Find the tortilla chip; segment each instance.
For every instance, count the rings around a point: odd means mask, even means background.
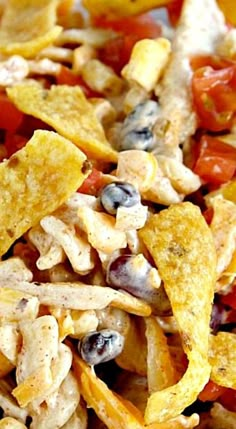
[[[234,0],[217,0],[218,3],[226,18],[227,22],[231,23],[232,25],[236,25],[236,13],[235,4]]]
[[[106,139],[102,126],[96,116],[93,108],[87,100],[79,86],[72,86],[62,85],[52,86],[49,91],[45,89],[37,82],[30,82],[17,85],[7,90],[9,97],[19,110],[40,119],[54,128],[60,134],[70,140],[81,149],[96,159],[106,160],[108,162],[115,162],[117,158],[117,154],[112,148]]]
[[[230,263],[226,269],[223,273],[221,277],[217,282],[216,286],[215,291],[220,291],[221,289],[225,289],[229,286],[230,288],[230,286],[236,277],[236,250],[233,255]]]
[[[55,25],[56,19],[56,13],[58,1],[56,0],[7,0],[6,7],[2,19],[0,29],[0,52],[7,55],[19,54],[27,58],[34,57],[40,50],[54,42],[62,30],[62,27]]]
[[[220,385],[221,386],[228,387],[236,390],[236,368],[235,364],[236,356],[236,337],[235,333],[223,332],[219,332],[216,336],[210,335],[209,342],[210,347],[209,354],[209,361],[212,368],[211,371],[211,380]]]
[[[0,204],[1,208],[0,217],[0,255],[4,254],[15,240],[23,234],[31,227],[39,222],[41,218],[49,214],[67,200],[70,195],[79,187],[88,174],[88,165],[85,155],[67,140],[53,132],[43,131],[37,130],[25,147],[17,152],[8,160],[0,164]]]
[[[50,388],[53,382],[50,368],[46,366],[41,366],[21,383],[13,389],[12,394],[17,400],[20,406],[23,407],[27,406],[32,400],[36,399],[42,395],[43,395],[45,391]]]
[[[14,369],[14,366],[6,356],[0,351],[0,378],[2,378],[4,377]]]
[[[178,383],[163,390],[152,394],[148,401],[145,416],[145,423],[163,422],[177,416],[189,405],[193,403],[208,380],[210,375],[210,366],[208,362],[208,342],[211,307],[215,282],[216,254],[212,235],[198,207],[188,202],[175,205],[151,217],[145,226],[139,233],[152,256],[158,268],[159,273],[163,281],[181,336],[184,350],[189,360],[189,365],[186,372]]]
[[[9,415],[22,422],[25,422],[28,414],[28,412],[26,409],[20,408],[16,401],[11,394],[12,387],[13,387],[11,382],[8,381],[10,380],[6,378],[2,380],[0,380],[0,400],[1,408],[2,408],[5,415]],[[12,425],[10,428],[13,429]]]
[[[118,355],[116,359],[116,363],[122,368],[132,372],[133,373],[138,374],[142,376],[146,376],[147,372],[147,344],[145,336],[145,327],[142,319],[138,318],[130,318],[129,326],[126,333],[124,334],[125,340],[124,346],[122,352]]]
[[[213,217],[210,226],[214,239],[217,257],[217,279],[222,275],[229,265],[232,259],[234,253],[236,249],[236,206],[234,203],[219,196],[217,196],[211,200],[211,206],[213,209]]]
[[[110,390],[103,381],[98,378],[92,370],[78,355],[74,353],[73,368],[78,381],[81,393],[87,404],[87,406],[93,408],[96,413],[109,429],[143,429],[143,420],[141,414],[137,408],[135,407],[128,401],[123,400]]]
[[[131,0],[126,0],[125,2],[122,0],[83,0],[82,2],[84,6],[91,14],[95,16],[104,15],[108,16],[110,18],[116,18],[119,16],[126,16],[140,14],[146,11],[153,9],[153,8],[163,6],[169,3],[172,0],[135,0],[137,1]]]
[[[162,423],[158,423],[147,426],[147,429],[191,429],[196,427],[197,426],[198,428],[199,420],[199,415],[195,413],[190,416],[186,416],[182,415],[182,414],[177,417],[167,421],[168,422]]]
[[[176,372],[174,367],[172,361],[169,348],[167,343],[167,339],[162,329],[154,317],[150,317],[145,319],[146,328],[147,348],[147,371],[148,389],[150,393],[162,390],[169,386],[175,384],[177,380]]]
[[[213,191],[209,193],[205,196],[205,200],[208,207],[211,206],[211,202],[214,197],[218,195],[222,196],[223,198],[231,201],[235,203],[236,205],[236,179],[233,179],[225,184],[224,184],[215,191]]]

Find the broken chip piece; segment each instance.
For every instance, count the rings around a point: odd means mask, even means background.
[[[34,57],[40,50],[54,42],[62,30],[62,27],[55,25],[56,21],[56,12],[58,1],[56,0],[27,0],[23,1],[13,0],[8,0],[5,8],[0,27],[0,53],[7,55],[11,55],[16,54],[21,55],[26,58]]]
[[[24,148],[19,151],[9,159],[0,164],[0,200],[1,204],[0,223],[0,254],[3,255],[9,248],[13,242],[30,228],[36,224],[44,216],[49,214],[63,203],[82,183],[90,171],[86,156],[70,142],[57,134],[53,132],[43,131],[37,130]]]
[[[144,227],[139,233],[157,266],[171,304],[174,316],[178,325],[183,347],[189,361],[188,367],[185,373],[178,383],[163,390],[151,394],[148,400],[145,415],[146,423],[162,422],[177,416],[189,405],[193,402],[208,380],[210,375],[210,366],[208,362],[208,343],[210,314],[213,297],[213,292],[216,276],[216,253],[212,235],[198,207],[188,202],[172,206],[156,215],[151,216]]]
[[[18,108],[20,110],[28,114],[40,119],[51,126],[60,134],[70,140],[82,150],[89,154],[96,159],[102,159],[107,162],[115,162],[117,158],[116,152],[107,141],[102,126],[96,116],[93,107],[86,98],[79,86],[73,86],[61,85],[53,86],[48,90],[44,89],[38,82],[26,82],[7,89],[8,96]]]

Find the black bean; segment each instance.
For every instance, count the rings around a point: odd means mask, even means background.
[[[124,182],[114,182],[107,185],[102,189],[100,197],[101,204],[107,213],[112,214],[116,214],[118,207],[132,207],[140,202],[140,195],[137,189],[131,184]]]
[[[120,354],[123,348],[124,344],[124,337],[118,332],[114,330],[107,329],[103,329],[103,330],[91,332],[81,339],[78,345],[78,349],[81,356],[85,361],[91,365],[95,365],[109,361],[113,359]]]
[[[117,149],[121,151],[134,149],[139,150],[151,150],[154,144],[155,139],[153,134],[152,129],[158,117],[159,113],[159,106],[155,101],[151,100],[146,101],[136,106],[134,110],[127,116],[123,124],[121,131],[120,138],[120,142]]]
[[[135,261],[136,255],[125,254],[120,256],[112,261],[108,266],[106,280],[109,285],[110,286],[116,289],[122,289],[136,297],[145,300],[152,307],[154,315],[166,316],[171,314],[171,306],[163,285],[158,288],[152,287],[148,281],[148,277],[149,273],[152,268],[151,264],[144,258],[142,259],[142,263],[138,264]]]
[[[126,134],[125,135],[121,141],[119,148],[120,151],[131,150],[131,149],[148,151],[152,149],[154,142],[154,137],[153,133],[150,128],[146,127],[142,127],[144,128],[134,129],[132,130]]]

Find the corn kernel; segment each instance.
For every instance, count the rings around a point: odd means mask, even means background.
[[[94,90],[102,94],[109,95],[119,95],[123,88],[123,83],[122,79],[118,77],[112,69],[104,64],[100,61],[96,59],[92,59],[86,63],[82,69],[81,74],[84,80],[89,87]]]
[[[168,61],[171,50],[171,46],[170,41],[164,38],[159,38],[154,40],[150,39],[144,39],[137,42],[132,51],[129,63],[123,68],[121,74],[131,85],[139,85],[147,91],[152,91],[160,78]]]

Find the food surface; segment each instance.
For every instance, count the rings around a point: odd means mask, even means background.
[[[236,24],[234,0],[197,0],[1,0],[0,5],[0,387],[0,429],[232,429],[236,427]]]

